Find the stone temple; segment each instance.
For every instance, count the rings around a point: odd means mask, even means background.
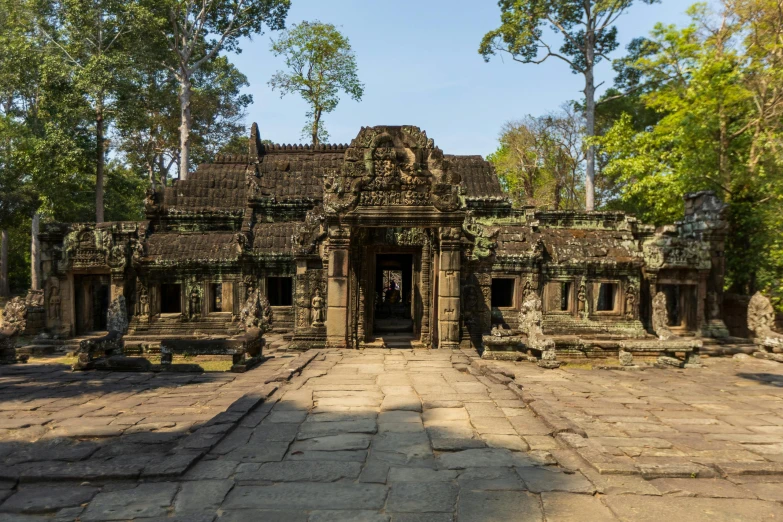
[[[723,206],[711,192],[687,195],[683,221],[656,229],[620,212],[573,212],[512,208],[491,165],[479,156],[445,155],[422,130],[413,126],[363,127],[350,145],[265,145],[259,141],[257,126],[253,124],[247,155],[218,156],[213,163],[201,165],[189,178],[147,193],[144,222],[48,224],[41,235],[46,330],[57,335],[74,336],[108,329],[107,313],[123,296],[127,308],[126,347],[157,339],[196,336],[228,337],[237,333],[243,306],[252,292],[265,296],[271,308],[271,328],[290,340],[291,348],[347,348],[407,346],[450,349],[469,346],[511,357],[580,358],[632,353],[655,356],[697,346],[699,337],[726,335],[721,316],[725,224],[721,217]]]

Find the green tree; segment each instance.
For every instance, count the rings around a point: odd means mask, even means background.
[[[240,52],[239,39],[261,34],[264,25],[273,30],[283,29],[291,0],[140,0],[145,7],[143,26],[146,32],[141,36],[150,54],[158,58],[160,62],[175,78],[178,86],[178,98],[180,109],[180,142],[178,158],[180,179],[186,179],[189,172],[191,147],[191,132],[193,128],[194,75],[218,57],[221,51]]]
[[[499,0],[498,4],[501,11],[501,27],[484,35],[478,51],[487,61],[498,52],[509,54],[513,60],[523,63],[539,64],[551,57],[565,61],[574,73],[583,75],[585,82],[585,125],[587,138],[595,137],[595,65],[617,48],[617,28],[612,24],[633,4],[633,0]],[[587,150],[585,189],[585,208],[593,211],[595,199],[595,149],[591,144]],[[543,33],[547,27],[556,33],[553,39],[562,38],[562,43],[557,51],[549,35]],[[646,4],[655,3],[659,0],[639,0]]]
[[[312,144],[316,145],[328,139],[328,134],[323,127],[322,116],[335,110],[339,102],[339,92],[343,91],[356,101],[360,101],[363,95],[364,87],[359,80],[356,59],[348,40],[331,24],[306,21],[296,25],[282,34],[278,40],[273,42],[271,49],[275,56],[284,56],[288,71],[276,71],[269,83],[273,90],[280,90],[282,96],[296,92],[310,105],[310,110],[307,114],[308,121],[303,130],[303,136],[311,136]]]
[[[585,147],[583,143],[584,119],[574,111],[573,107],[567,105],[559,112],[539,117],[528,116],[522,120],[509,122],[504,125],[501,131],[499,148],[487,158],[496,168],[502,185],[516,205],[529,205],[557,210],[571,210],[580,208],[583,188]]]
[[[642,84],[651,85],[640,97],[645,107],[658,115],[658,121],[644,129],[635,123],[631,114],[624,114],[598,142],[608,159],[605,169],[608,176],[618,181],[617,199],[624,208],[635,211],[645,220],[657,223],[671,222],[682,214],[681,193],[707,189],[716,190],[729,205],[727,215],[731,229],[727,241],[727,284],[733,292],[752,293],[760,289],[768,291],[779,304],[783,294],[783,165],[780,159],[783,140],[783,73],[783,21],[776,0],[725,0],[716,13],[699,3],[688,11],[694,22],[685,28],[657,25],[651,36],[651,53],[643,53],[630,64]]]
[[[147,177],[152,186],[165,185],[171,170],[178,160],[180,151],[178,128],[180,118],[178,106],[177,82],[169,72],[155,66],[154,62],[137,69],[134,74],[136,88],[132,90],[127,90],[117,122],[118,146],[125,161],[141,175]],[[236,135],[243,132],[246,109],[252,102],[252,96],[241,93],[242,88],[248,85],[246,77],[240,72],[224,57],[219,56],[195,72],[192,79],[191,119],[193,131],[191,158],[196,163],[208,161]]]
[[[107,149],[108,120],[115,111],[114,103],[118,98],[118,92],[124,84],[123,77],[128,68],[128,64],[137,58],[132,51],[137,47],[130,40],[133,34],[134,17],[131,3],[118,0],[57,0],[49,2],[41,11],[39,18],[40,27],[59,63],[77,91],[81,93],[94,116],[95,150],[95,220],[99,223],[104,221],[104,192]]]

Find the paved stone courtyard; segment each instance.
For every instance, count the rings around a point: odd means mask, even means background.
[[[298,356],[280,353],[246,374],[192,374],[72,373],[55,364],[0,367],[0,520],[363,521],[708,520],[712,521],[781,520],[783,514],[783,371],[777,363],[744,359],[707,359],[705,369],[625,371],[563,369],[547,371],[528,363],[485,363],[470,352],[391,350],[309,352]]]

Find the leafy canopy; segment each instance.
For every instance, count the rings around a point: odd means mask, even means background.
[[[334,25],[317,21],[311,22],[304,21],[285,32],[273,43],[271,49],[275,56],[284,56],[287,71],[277,71],[272,77],[269,83],[273,90],[279,90],[282,95],[297,93],[310,105],[310,110],[307,114],[308,122],[303,130],[303,136],[312,135],[314,145],[329,138],[321,122],[321,114],[333,112],[339,103],[339,92],[343,91],[356,101],[361,101],[365,86],[359,81],[357,63],[348,39],[337,30]]]

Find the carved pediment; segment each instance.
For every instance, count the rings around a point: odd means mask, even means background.
[[[459,176],[449,172],[449,165],[442,152],[425,133],[416,127],[408,126],[396,127],[364,127],[346,151],[342,168],[326,177],[325,182],[324,206],[328,213],[343,213],[359,208],[372,208],[392,206],[419,207],[432,207],[442,212],[451,212],[460,208],[459,185]]]

